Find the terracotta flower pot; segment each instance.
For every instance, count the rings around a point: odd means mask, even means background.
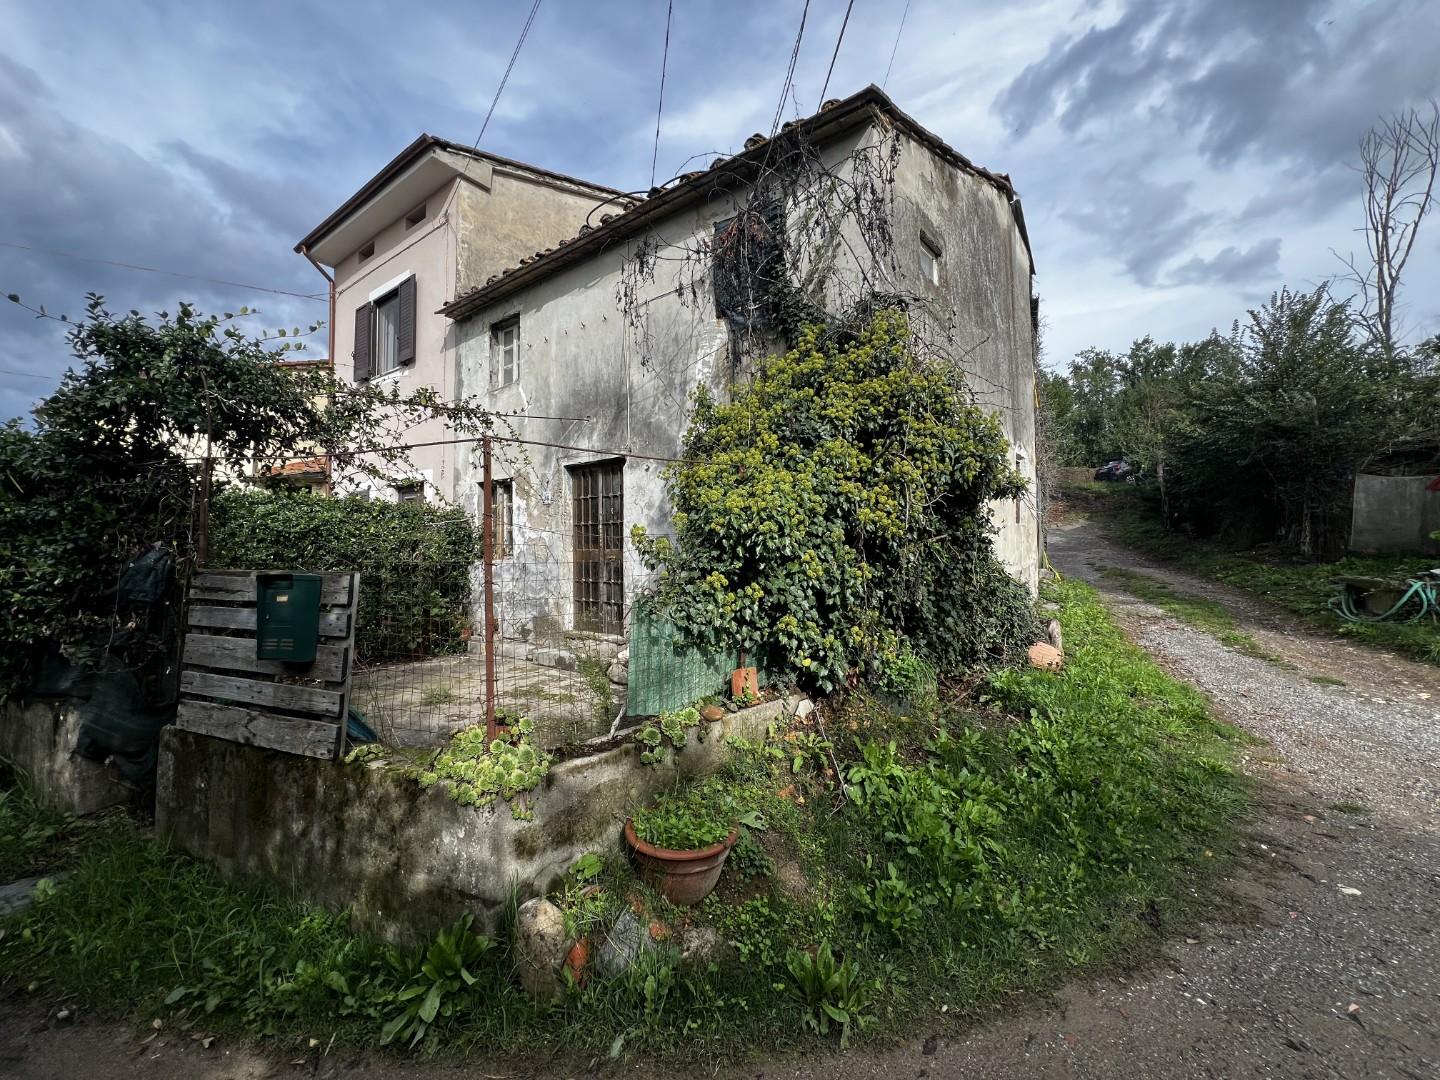
[[[693,906],[705,898],[715,887],[728,854],[739,837],[738,825],[725,840],[705,848],[685,851],[668,849],[652,845],[639,838],[635,830],[633,819],[626,819],[625,838],[635,852],[636,861],[647,884],[656,889],[677,906]]]

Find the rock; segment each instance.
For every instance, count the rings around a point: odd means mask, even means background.
[[[616,654],[615,661],[628,667],[630,648],[627,645]]]
[[[616,920],[604,937],[594,961],[595,969],[603,978],[609,979],[618,976],[630,967],[643,951],[654,949],[654,944],[648,931],[648,925],[627,908]]]
[[[571,980],[575,985],[583,985],[587,976],[587,968],[590,957],[590,943],[588,938],[581,938],[569,949],[563,965]]]
[[[624,685],[628,684],[628,665],[620,663],[618,660],[611,663],[607,670],[607,677],[610,682],[614,684]]]
[[[1357,896],[1362,895],[1361,890],[1349,886],[1341,885],[1337,885],[1337,889],[1341,894],[1349,896]]]
[[[800,699],[795,708],[795,717],[798,719],[804,719],[814,712],[815,706],[812,700],[807,697]]]
[[[1063,656],[1059,650],[1047,642],[1042,643],[1038,642],[1029,647],[1028,655],[1031,666],[1048,671],[1059,671],[1063,665]]]
[[[682,964],[692,966],[701,966],[713,963],[721,964],[733,955],[733,947],[713,928],[706,926],[694,926],[685,931],[680,941],[680,960]]]
[[[1043,610],[1048,611],[1057,611],[1061,610],[1061,606],[1059,603],[1051,601],[1046,601],[1041,605]]]
[[[556,1000],[563,994],[564,986],[561,970],[571,947],[566,931],[563,911],[545,898],[534,898],[521,905],[517,912],[515,928],[517,965],[520,982],[526,993],[535,1001],[545,1003]]]
[[[569,651],[553,648],[541,648],[533,651],[530,657],[531,662],[539,665],[553,667],[561,670],[574,671],[577,667],[575,655]]]
[[[1046,632],[1049,643],[1058,651],[1063,655],[1063,649],[1061,625],[1057,619],[1050,619],[1046,625]]]
[[[21,913],[33,903],[37,887],[44,877],[29,877],[17,880],[8,884],[0,885],[0,919]],[[64,872],[48,877],[51,884],[58,884],[65,876]]]
[[[699,710],[701,719],[709,723],[717,722],[723,719],[727,715],[726,711],[722,706],[715,704],[707,704]]]

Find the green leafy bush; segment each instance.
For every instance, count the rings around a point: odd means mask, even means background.
[[[402,978],[402,986],[395,994],[395,1000],[402,1005],[401,1011],[384,1026],[380,1041],[384,1045],[397,1037],[414,1046],[423,1039],[433,1024],[453,1018],[463,1009],[477,1004],[475,988],[480,979],[477,967],[495,945],[491,939],[472,931],[473,915],[467,913],[450,929],[439,932],[435,940],[421,956],[411,959],[397,959],[396,967]]]
[[[715,782],[706,782],[683,791],[662,796],[652,806],[636,810],[633,816],[636,834],[647,843],[672,850],[693,850],[708,847],[725,839],[736,826],[737,816],[731,799]]]
[[[821,1036],[829,1035],[832,1023],[839,1029],[841,1049],[847,1046],[852,1024],[859,1029],[869,1021],[864,1012],[873,994],[873,986],[861,979],[852,959],[837,961],[828,942],[823,942],[813,953],[804,950],[792,949],[787,952],[786,964],[792,979],[792,992],[800,1004],[803,1025]]]
[[[215,499],[212,515],[211,565],[235,569],[288,569],[360,572],[360,593],[356,645],[361,660],[371,663],[464,651],[471,596],[471,569],[480,555],[480,536],[466,513],[422,503],[336,498],[301,492],[268,492],[228,490]]]
[[[727,404],[699,391],[681,462],[667,469],[667,489],[674,506],[674,537],[651,537],[638,527],[633,538],[646,564],[659,572],[656,600],[687,642],[714,652],[742,648],[767,669],[827,691],[835,688],[855,669],[871,669],[908,648],[938,667],[954,671],[1005,654],[1030,640],[1034,618],[1029,596],[999,568],[990,543],[989,502],[1022,496],[1025,484],[1009,463],[1009,449],[998,421],[976,406],[956,364],[922,357],[913,345],[905,313],[888,308],[853,329],[808,327],[788,354],[767,360]]]

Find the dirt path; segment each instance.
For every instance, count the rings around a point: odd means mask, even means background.
[[[1158,962],[1135,974],[1080,981],[994,1021],[964,1029],[942,1014],[922,1037],[884,1053],[827,1054],[751,1064],[720,1075],[765,1078],[1246,1077],[1440,1077],[1440,670],[1304,633],[1250,597],[1145,562],[1083,522],[1052,533],[1051,557],[1062,573],[1093,582],[1105,592],[1130,633],[1175,673],[1203,688],[1232,720],[1268,742],[1246,752],[1245,768],[1264,782],[1265,804],[1247,834],[1244,855],[1227,885],[1244,914],[1171,941]],[[377,1059],[327,1059],[320,1048],[286,1061],[216,1044],[206,1050],[190,1042],[97,1021],[56,1021],[54,1012],[0,1000],[0,1075],[34,1078],[246,1078],[302,1076],[420,1080],[476,1076],[660,1075],[641,1068],[473,1063],[464,1067],[390,1066]],[[1226,605],[1246,632],[1295,665],[1292,669],[1238,653],[1118,589],[1096,567],[1125,566]],[[1344,687],[1310,682],[1315,676],[1343,679]]]

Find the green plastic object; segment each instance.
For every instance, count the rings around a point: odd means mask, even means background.
[[[317,574],[283,573],[257,574],[257,658],[300,664],[314,663],[317,653],[322,577]]]

